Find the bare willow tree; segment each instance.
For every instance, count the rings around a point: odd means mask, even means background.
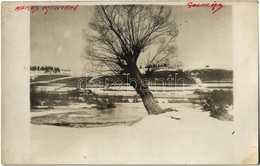
[[[150,64],[157,64],[163,60],[169,58],[174,55],[176,49],[173,44],[174,39],[178,33],[177,27],[174,20],[171,16],[171,9],[165,6],[143,5],[115,5],[109,6],[96,6],[94,13],[89,25],[93,32],[86,34],[86,39],[88,43],[86,50],[86,58],[97,65],[105,65],[110,70],[117,74],[128,74],[132,80],[129,83],[136,91],[140,96],[146,109],[149,114],[158,114],[164,112],[156,102],[145,81],[142,81],[142,76],[137,66],[137,61],[140,56],[145,56],[144,53],[149,46],[155,50],[150,60]]]

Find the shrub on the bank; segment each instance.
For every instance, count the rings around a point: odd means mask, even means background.
[[[32,109],[33,107],[41,105],[44,100],[48,99],[48,93],[46,91],[42,90],[39,91],[35,89],[37,88],[33,86],[31,86],[30,89],[30,105]]]
[[[102,99],[100,100],[102,101],[98,100],[96,102],[96,108],[99,110],[109,109],[114,108],[116,107],[114,99],[110,98],[105,98],[107,99],[104,98]]]
[[[226,120],[231,121],[233,120],[233,116],[228,113],[227,107],[231,105],[233,105],[233,92],[229,90],[230,91],[218,90],[213,90],[209,95],[206,102],[201,104],[203,108],[204,111],[210,111],[210,116],[216,118],[220,120]]]
[[[65,106],[69,105],[69,99],[67,95],[56,94],[50,93],[44,90],[37,90],[35,86],[31,86],[30,89],[30,104],[31,108],[36,108],[38,106],[55,106],[53,105]]]
[[[138,103],[139,102],[138,99],[138,95],[135,95],[133,98],[132,104],[133,103]]]

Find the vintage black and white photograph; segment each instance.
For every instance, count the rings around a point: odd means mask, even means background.
[[[53,163],[58,164],[222,164],[249,163],[257,161],[256,149],[259,146],[242,132],[247,129],[242,124],[242,119],[248,116],[252,110],[236,111],[236,97],[237,93],[234,89],[236,68],[238,68],[235,42],[234,23],[238,18],[234,16],[234,6],[230,3],[217,1],[207,2],[191,2],[176,4],[155,4],[93,4],[89,5],[76,2],[38,5],[16,5],[14,9],[17,13],[25,12],[29,13],[29,38],[30,65],[28,69],[30,74],[29,82],[30,154],[30,163],[43,164]]]

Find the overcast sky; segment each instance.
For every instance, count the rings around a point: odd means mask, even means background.
[[[179,34],[176,39],[176,45],[178,49],[178,59],[183,62],[185,68],[202,68],[209,64],[210,67],[227,68],[232,68],[232,8],[225,6],[217,12],[213,14],[210,8],[194,8],[190,9],[186,6],[172,6],[172,15],[175,15],[177,25],[178,23]],[[50,11],[45,15],[41,12],[36,12],[31,14],[31,65],[47,65],[58,66],[65,69],[70,69],[75,72],[83,74],[82,69],[84,68],[81,56],[86,45],[86,44],[83,38],[83,29],[88,30],[88,24],[93,12],[93,6],[79,6],[76,11]]]

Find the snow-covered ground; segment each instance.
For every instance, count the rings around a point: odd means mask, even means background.
[[[147,116],[137,123],[131,126],[118,125],[114,126],[93,128],[74,128],[38,125],[31,125],[31,138],[32,142],[31,147],[32,159],[32,163],[64,163],[68,164],[72,163],[107,164],[123,163],[134,164],[201,164],[205,163],[209,164],[214,163],[241,163],[250,161],[250,153],[258,146],[254,144],[247,144],[244,142],[250,142],[250,137],[246,135],[247,127],[245,122],[250,118],[247,113],[229,111],[235,116],[235,121],[222,121],[209,117],[209,112],[202,112],[198,105],[194,105],[190,103],[160,103],[162,108],[176,108],[179,112],[170,112],[158,115],[153,115]],[[121,104],[122,108],[132,110],[131,104]],[[139,103],[141,111],[145,111],[144,107]],[[138,108],[133,108],[133,111]],[[180,118],[180,120],[173,119]]]
[[[152,91],[165,91],[163,92],[170,91],[193,91],[197,89],[204,90],[213,89],[232,89],[233,85],[232,83],[203,83],[199,85],[197,84],[189,84],[166,86],[159,85],[155,86],[149,86],[149,89]],[[134,88],[129,85],[125,85],[111,86],[107,88],[101,88],[104,86],[100,85],[99,88],[94,87],[86,88],[98,92],[96,93],[101,93],[98,91],[110,91],[108,92],[115,91],[120,91],[124,93],[126,91],[135,91]],[[53,83],[50,85],[37,86],[38,89],[40,90],[53,91],[66,92],[69,90],[74,90],[78,87],[66,87],[66,84],[58,83]],[[40,81],[40,83],[50,83],[54,81],[71,78],[73,77],[63,77],[65,78],[61,78],[49,81]]]

